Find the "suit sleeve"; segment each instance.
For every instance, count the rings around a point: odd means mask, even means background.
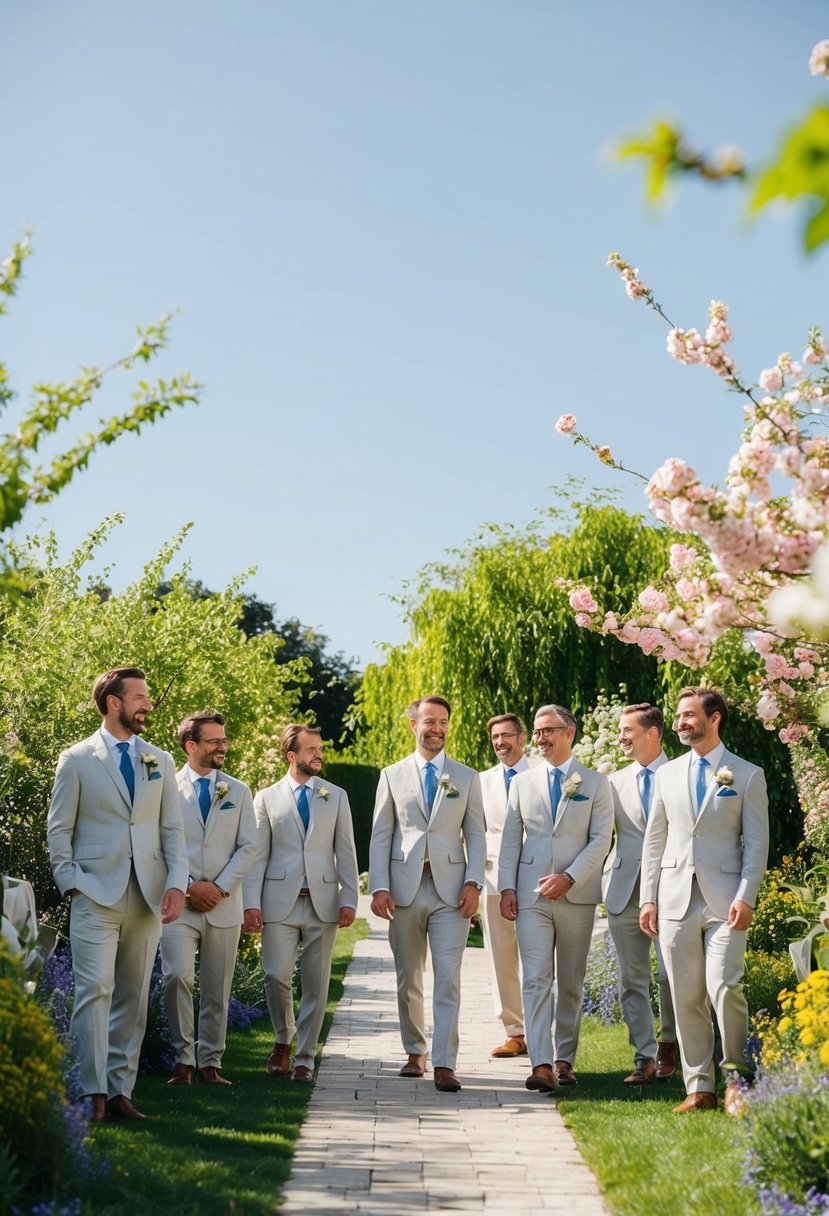
[[[181,809],[181,803],[173,757],[168,753],[164,753],[164,768],[159,827],[162,850],[167,868],[166,889],[175,888],[185,892],[188,884],[189,866]]]
[[[506,815],[502,835],[502,841],[499,855],[497,885],[499,892],[516,889],[518,867],[523,841],[523,821],[520,810],[520,801],[519,782],[513,780],[511,784]]]
[[[334,843],[337,870],[340,887],[340,907],[357,909],[359,893],[359,873],[353,831],[353,824],[349,801],[346,793],[342,790],[339,801]]]
[[[614,819],[614,803],[609,780],[604,774],[597,774],[598,784],[592,799],[590,819],[587,844],[566,868],[574,880],[574,888],[588,881],[601,871],[610,848]]]
[[[462,826],[463,835],[466,848],[467,862],[465,881],[483,886],[485,880],[486,860],[486,837],[482,794],[479,774],[474,772],[467,797],[467,804]]]
[[[235,850],[219,875],[215,879],[216,884],[225,891],[232,891],[242,880],[248,872],[255,860],[257,852],[257,829],[252,797],[249,787],[241,782],[236,794],[240,799],[240,811]]]
[[[262,909],[262,890],[265,872],[270,855],[272,840],[270,821],[267,812],[264,791],[259,791],[253,801],[253,806],[256,829],[256,847],[254,859],[243,881],[243,908]]]
[[[56,772],[47,819],[47,839],[50,862],[55,882],[62,895],[77,887],[76,870],[73,860],[73,836],[80,794],[80,782],[75,762],[69,752],[63,752],[59,759]]]
[[[656,774],[653,797],[643,843],[640,889],[640,907],[648,903],[656,905],[662,858],[667,840],[668,832],[668,821],[660,781],[660,770]]]
[[[761,769],[755,768],[752,772],[743,797],[742,812],[743,864],[740,883],[735,898],[755,907],[760,884],[767,866],[769,842],[768,803],[765,775]]]
[[[387,772],[384,768],[380,774],[373,815],[373,822],[369,853],[369,890],[371,894],[381,890],[390,891],[390,861],[395,819],[394,801],[390,787]]]

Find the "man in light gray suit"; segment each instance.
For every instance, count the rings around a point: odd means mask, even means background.
[[[423,980],[428,940],[434,973],[432,1062],[436,1089],[455,1093],[462,1087],[455,1074],[459,1042],[460,972],[471,919],[477,909],[485,872],[486,844],[479,774],[444,754],[452,707],[443,697],[427,696],[411,703],[406,712],[417,745],[414,754],[382,770],[378,786],[370,847],[370,888],[373,914],[390,921],[389,939],[395,961],[401,1037],[408,1058],[399,1075],[418,1078],[425,1073],[427,1045],[423,996]]]
[[[101,729],[60,755],[47,820],[47,840],[56,886],[71,899],[70,935],[75,981],[75,995],[70,1030],[77,1043],[81,1090],[91,1098],[93,1123],[106,1117],[144,1119],[131,1100],[147,1016],[149,984],[162,924],[172,923],[182,912],[187,881],[187,856],[173,758],[139,739],[152,707],[144,674],[139,668],[119,668],[104,673],[95,683],[92,695],[103,718]]]
[[[660,708],[646,703],[625,707],[620,718],[619,745],[631,763],[609,775],[614,805],[615,840],[603,874],[603,898],[608,914],[608,928],[618,956],[619,978],[619,999],[634,1053],[634,1069],[623,1081],[629,1085],[644,1085],[673,1075],[677,1063],[672,999],[658,941],[656,947],[661,1029],[657,1044],[650,998],[652,939],[641,931],[639,920],[639,893],[642,847],[653,795],[654,775],[668,761],[661,745],[665,719]]]
[[[498,868],[502,916],[516,923],[522,965],[526,1038],[533,1070],[525,1083],[528,1089],[550,1094],[558,1085],[575,1085],[577,1079],[572,1067],[577,1048],[583,1000],[583,984],[596,907],[600,899],[602,866],[610,846],[613,823],[613,804],[608,778],[581,765],[572,755],[577,723],[568,709],[553,704],[538,708],[532,735],[546,761],[512,780]],[[553,990],[554,980],[558,989],[554,1007]],[[555,1019],[555,1046],[551,1029]]]
[[[274,1046],[265,1066],[271,1075],[291,1075],[295,1082],[312,1085],[315,1055],[326,1006],[336,929],[350,926],[356,917],[359,877],[350,808],[346,791],[319,778],[323,757],[320,729],[300,723],[287,726],[279,743],[289,771],[280,781],[256,794],[254,805],[257,827],[257,857],[243,884],[246,932],[262,932],[262,964],[265,975],[265,994],[275,1036]],[[298,1022],[294,1016],[292,982],[297,956],[301,946],[300,973],[302,992]],[[298,1039],[292,1072],[290,1051],[295,1032]]]
[[[178,728],[179,742],[188,759],[177,775],[190,872],[185,909],[178,921],[162,928],[161,949],[165,1004],[177,1061],[168,1085],[190,1086],[197,1062],[201,1080],[212,1084],[231,1085],[220,1071],[226,1040],[228,1007],[243,916],[241,881],[254,861],[257,839],[252,797],[248,786],[221,771],[228,747],[222,714],[210,710],[185,717]],[[199,1010],[197,1051],[193,999],[196,953],[199,959]]]
[[[728,710],[720,693],[711,688],[689,687],[679,693],[675,726],[681,742],[692,750],[659,769],[643,850],[640,924],[652,938],[659,934],[672,993],[687,1097],[674,1111],[682,1113],[716,1108],[713,1009],[722,1041],[721,1065],[744,1066],[748,1025],[746,1001],[742,989],[746,935],[767,861],[769,833],[767,792],[763,770],[727,751],[720,737],[727,724]]]
[[[519,953],[514,922],[502,918],[500,910],[500,895],[497,888],[497,868],[510,784],[514,777],[528,768],[528,760],[525,754],[526,728],[519,716],[507,713],[491,717],[487,725],[492,746],[498,759],[498,764],[480,773],[485,822],[487,850],[485,890],[482,902],[482,918],[485,946],[490,959],[497,1016],[503,1022],[507,1037],[504,1043],[494,1048],[491,1054],[494,1058],[513,1057],[527,1053],[524,1031]]]

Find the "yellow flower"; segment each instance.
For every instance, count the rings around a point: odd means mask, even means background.
[[[783,1017],[778,1024],[778,1031],[782,1034],[786,1033],[792,1027],[793,1023],[791,1017]]]
[[[829,1067],[829,1039],[822,1044],[819,1055],[821,1064],[826,1067]]]

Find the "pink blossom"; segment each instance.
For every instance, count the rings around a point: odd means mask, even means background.
[[[664,636],[661,631],[653,628],[643,628],[639,634],[638,643],[640,647],[645,654],[649,654],[661,644]]]
[[[592,618],[588,613],[577,613],[575,617],[575,623],[582,628],[586,628],[590,627]]]
[[[778,731],[778,736],[783,744],[795,744],[805,737],[809,735],[809,728],[802,724],[793,724]]]
[[[561,434],[568,434],[574,430],[577,424],[577,418],[572,414],[563,414],[558,420],[555,425],[556,431]]]
[[[631,622],[626,622],[623,626],[618,636],[625,642],[632,643],[638,643],[639,636],[641,632],[640,628]]]
[[[682,544],[672,544],[670,548],[670,565],[672,570],[678,571],[697,560],[698,554],[696,550]]]
[[[625,276],[625,290],[630,299],[636,299],[646,295],[648,290],[643,281],[638,278]]]
[[[766,653],[765,660],[767,678],[774,680],[780,679],[785,675],[788,669],[788,664],[784,656],[777,653]]]
[[[582,587],[572,592],[569,598],[570,605],[573,610],[580,613],[595,613],[597,610],[597,604],[588,588]]]
[[[789,684],[784,681],[780,681],[777,686],[778,691],[787,698],[791,699],[795,697],[795,690]]]
[[[820,654],[813,649],[805,647],[795,647],[794,652],[795,659],[801,662],[807,662],[816,663],[820,662]]]
[[[602,632],[607,633],[616,632],[619,628],[618,619],[615,613],[607,612],[602,625]]]
[[[775,367],[763,370],[758,379],[758,384],[764,391],[771,392],[779,391],[783,385],[783,375],[779,367]]]
[[[696,598],[699,592],[698,585],[692,580],[686,577],[678,579],[676,586],[676,591],[682,600],[686,601],[690,601]]]
[[[829,39],[824,39],[815,44],[811,52],[809,62],[809,69],[812,75],[817,76],[821,75],[829,77]]]
[[[773,729],[773,722],[779,714],[779,706],[776,697],[769,691],[765,691],[758,701],[756,708],[757,717],[761,719],[766,729]]]
[[[803,678],[810,679],[814,676],[815,669],[812,663],[808,662],[801,662],[798,666],[800,673]]]
[[[769,655],[774,647],[776,639],[772,635],[767,632],[756,632],[752,637],[753,646],[760,654]]]
[[[650,585],[649,585],[639,594],[638,599],[641,607],[650,612],[664,612],[668,610],[669,606],[669,602],[667,596],[662,592]]]

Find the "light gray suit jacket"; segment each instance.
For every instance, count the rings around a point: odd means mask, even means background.
[[[486,845],[480,779],[476,771],[446,756],[442,775],[458,792],[454,794],[439,785],[430,816],[425,803],[417,761],[412,755],[382,770],[377,791],[370,848],[370,891],[388,890],[396,904],[405,907],[413,901],[420,884],[427,850],[436,892],[446,904],[457,906],[463,884],[468,881],[483,885],[485,875]]]
[[[260,908],[264,922],[281,920],[289,915],[295,904],[305,876],[316,915],[323,921],[337,922],[341,906],[357,909],[359,879],[351,813],[346,791],[328,782],[313,777],[314,788],[307,836],[298,811],[294,794],[287,777],[259,792],[253,801],[257,827],[257,849],[255,861],[243,882],[244,908]]]
[[[735,899],[754,906],[767,862],[769,834],[767,789],[763,770],[725,750],[720,766],[731,769],[734,784],[721,787],[711,780],[699,817],[695,818],[689,782],[692,751],[662,767],[656,775],[652,807],[644,842],[642,863],[641,904],[655,903],[662,919],[681,920],[689,907],[695,875],[702,895],[715,915],[725,920]]]
[[[602,866],[610,847],[613,824],[613,803],[608,777],[587,768],[573,758],[568,773],[568,779],[578,773],[582,784],[571,797],[562,794],[555,822],[553,826],[548,764],[544,763],[517,775],[512,781],[499,861],[498,890],[516,890],[520,909],[536,902],[538,894],[535,889],[542,877],[567,871],[575,881],[564,898],[575,903],[597,904],[600,900]]]
[[[241,882],[256,858],[257,832],[251,792],[246,784],[220,771],[216,775],[216,782],[228,784],[228,792],[223,797],[215,796],[205,824],[192,781],[185,764],[178,772],[177,776],[187,848],[190,879],[194,881],[206,880],[229,892],[212,910],[202,914],[186,909],[184,915],[205,916],[208,922],[217,927],[232,927],[242,923],[243,913]]]
[[[641,801],[638,781],[639,765],[631,764],[609,775],[614,807],[614,845],[605,865],[602,884],[603,900],[609,913],[620,914],[635,896],[638,908],[638,890],[644,837],[647,823]],[[666,763],[664,752],[660,752],[659,769]],[[652,783],[651,792],[651,803],[653,803],[654,787]]]
[[[188,863],[173,756],[138,739],[134,805],[130,801],[125,781],[100,731],[60,754],[47,821],[48,848],[55,881],[62,894],[75,888],[105,907],[115,904],[126,891],[132,865],[146,903],[158,913],[164,892],[169,888],[187,889]],[[142,754],[152,758],[149,767],[141,759]]]
[[[481,787],[485,822],[487,851],[486,866],[486,894],[497,894],[497,869],[503,830],[507,809],[507,795],[505,777],[506,767],[500,762],[494,766],[480,773]],[[530,768],[539,763],[538,758],[533,757],[527,759]]]

